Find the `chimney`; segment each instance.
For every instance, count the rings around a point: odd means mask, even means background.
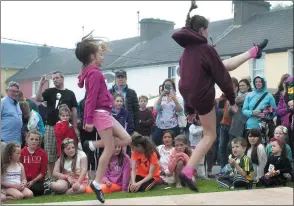
[[[38,48],[38,57],[41,58],[45,56],[46,56],[51,53],[51,48],[49,47],[45,44],[44,46]]]
[[[158,19],[150,18],[146,18],[148,19],[142,19],[140,22],[140,38],[141,42],[142,42],[150,40],[155,37],[159,36],[162,32],[170,30],[173,30],[174,28],[175,23],[171,21],[162,20]]]
[[[248,20],[256,13],[260,13],[269,12],[271,4],[262,0],[251,1],[239,0],[233,0],[234,10],[234,24],[237,25],[242,25]]]

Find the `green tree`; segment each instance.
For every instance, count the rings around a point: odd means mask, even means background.
[[[292,0],[291,4],[286,4],[288,5],[283,4],[282,2],[275,5],[271,6],[271,11],[281,10],[286,9],[293,8],[293,2]]]

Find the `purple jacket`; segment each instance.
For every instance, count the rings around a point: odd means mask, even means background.
[[[280,95],[278,106],[276,112],[278,117],[279,116],[281,119],[281,124],[284,126],[289,128],[290,127],[289,116],[291,113],[291,112],[286,102],[285,101],[284,95],[282,92]]]
[[[124,160],[122,166],[119,166],[118,157],[119,156],[113,155],[110,161],[107,169],[102,180],[103,183],[107,182],[105,181],[110,181],[110,182],[118,185],[121,186],[123,191],[127,191],[128,190],[129,182],[131,174],[130,157],[124,153]]]
[[[78,85],[82,89],[85,81],[86,94],[87,94],[85,102],[84,113],[84,124],[93,124],[93,121],[95,110],[100,109],[105,110],[111,113],[114,101],[112,96],[108,90],[107,91],[107,86],[106,84],[104,75],[102,73],[96,66],[92,65],[89,65],[83,69],[81,74],[78,77],[79,80]]]

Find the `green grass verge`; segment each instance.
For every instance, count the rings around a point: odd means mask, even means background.
[[[187,188],[176,188],[172,186],[171,188],[165,189],[168,186],[157,186],[150,191],[142,193],[131,193],[119,192],[105,195],[105,199],[110,199],[133,198],[142,197],[163,196],[173,195],[190,194],[195,193]],[[7,202],[6,204],[35,204],[39,203],[62,202],[72,202],[77,201],[96,200],[95,194],[80,194],[78,195],[52,195],[36,197],[29,199],[20,200],[12,201]],[[205,193],[218,192],[229,191],[225,189],[218,187],[215,180],[197,180],[197,186],[199,189],[199,193]],[[293,187],[293,183],[286,185],[289,187]]]
[[[158,196],[173,195],[190,194],[195,193],[185,187],[183,188],[176,188],[172,186],[171,188],[165,189],[168,186],[157,186],[150,191],[142,193],[133,193],[119,192],[105,195],[105,199],[111,199],[130,198],[143,197]],[[7,204],[22,204],[45,203],[56,202],[79,201],[92,200],[96,200],[95,194],[80,194],[78,195],[67,195],[65,198],[65,195],[51,195],[45,196],[35,197],[31,199],[18,200],[14,201],[8,201]],[[218,187],[215,180],[200,180],[196,182],[199,189],[201,194],[202,193],[217,192],[226,191],[226,189]]]

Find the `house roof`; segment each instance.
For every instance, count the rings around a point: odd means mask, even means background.
[[[273,11],[264,13],[256,14],[243,25],[241,27],[233,29],[233,30],[217,43],[216,48],[219,54],[224,55],[232,55],[241,53],[247,50],[255,43],[257,44],[261,42],[266,38],[270,41],[264,51],[272,51],[276,50],[283,49],[293,48],[293,8],[276,11]]]
[[[81,68],[81,63],[77,59],[75,55],[75,49],[67,49],[57,53],[52,53],[38,60],[33,62],[28,69],[21,71],[10,77],[7,81],[17,81],[25,79],[36,79],[41,77],[42,75],[50,73],[57,70],[65,74],[76,74],[80,72]],[[139,41],[139,37],[130,38],[121,40],[112,41],[109,45],[111,51],[107,55],[104,60],[104,67],[106,67],[116,60],[122,55],[129,50],[132,46],[137,44]]]
[[[250,48],[254,43],[258,44],[265,38],[270,39],[265,51],[293,48],[293,8],[282,10],[263,13],[253,15],[243,26],[234,26],[234,19],[228,19],[219,21],[211,22],[209,26],[209,33],[216,45],[216,49],[220,56],[232,56],[243,52]],[[109,42],[111,51],[105,56],[103,69],[115,70],[114,69],[135,67],[168,63],[173,63],[178,62],[180,56],[183,50],[171,37],[178,29],[163,32],[158,36],[146,42],[140,42],[140,37],[136,37]],[[19,72],[9,79],[14,81],[33,78],[40,78],[40,76],[55,70],[58,70],[66,74],[75,74],[79,73],[81,65],[76,58],[73,50],[68,50],[57,54],[51,54],[45,57],[41,58],[39,62],[35,62],[27,69]]]
[[[1,68],[26,69],[25,68],[27,67],[37,58],[38,54],[38,50],[39,46],[26,45],[22,44],[2,43],[1,44]],[[52,52],[59,51],[59,49],[52,49]]]

